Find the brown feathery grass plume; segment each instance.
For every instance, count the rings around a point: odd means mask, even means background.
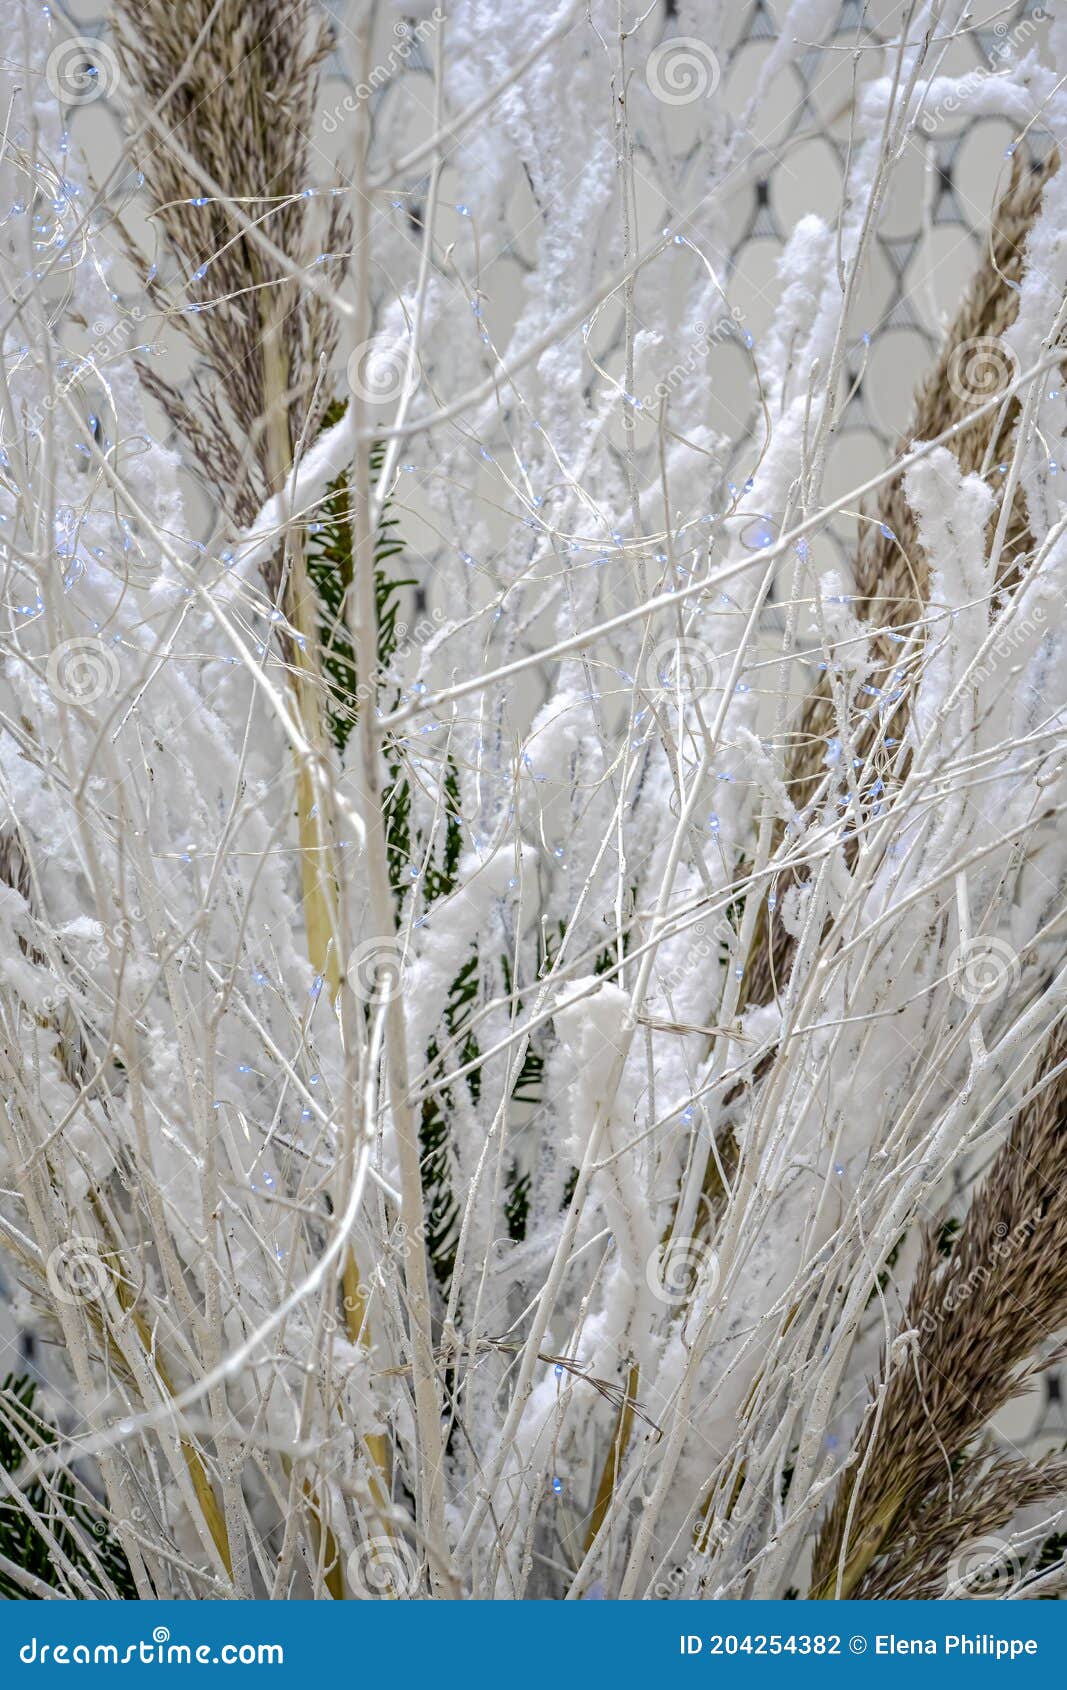
[[[142,361],[138,372],[191,450],[213,497],[233,520],[245,525],[290,472],[295,444],[316,435],[332,395],[314,389],[318,368],[336,351],[337,327],[332,313],[246,232],[233,207],[294,265],[336,283],[343,271],[350,228],[342,197],[310,191],[308,135],[314,123],[319,70],[331,44],[325,20],[310,0],[292,0],[281,9],[262,0],[186,0],[178,9],[161,0],[116,0],[115,36],[132,105],[148,128],[137,156],[161,238],[160,276],[151,271],[145,285],[151,300],[166,312],[173,290],[165,270],[175,260],[189,305],[170,320],[185,338],[196,361],[179,387]],[[273,588],[277,591],[281,559],[275,558]]]
[[[1019,1592],[1023,1577],[1022,1559],[1010,1543],[996,1536],[1018,1512],[1062,1497],[1067,1490],[1067,1464],[1055,1454],[1033,1463],[983,1450],[960,1465],[959,1470],[931,1489],[909,1518],[907,1532],[895,1536],[893,1555],[871,1568],[862,1593],[866,1599],[925,1600],[992,1597]],[[1039,1528],[1038,1547],[1046,1535],[1047,1519]]]
[[[937,438],[993,394],[983,386],[991,373],[1005,386],[1012,366],[995,344],[1015,320],[1027,237],[1039,210],[1045,185],[1059,164],[1054,150],[1035,168],[1014,154],[1011,178],[993,216],[988,249],[948,333],[938,360],[919,391],[907,435],[898,443],[898,454],[905,454],[913,441]],[[887,634],[910,627],[924,614],[928,593],[928,563],[918,539],[915,519],[904,494],[902,474],[887,482],[862,528],[855,565],[854,610],[859,619],[885,632],[870,642],[876,670],[870,679],[878,686],[891,671],[899,651]],[[825,674],[803,704],[786,759],[785,785],[797,813],[811,802],[825,774],[823,760],[828,738],[836,732],[836,706]],[[767,1004],[787,980],[796,942],[779,921],[772,926],[765,901],[757,916],[739,1007]],[[1019,407],[1015,399],[962,430],[950,446],[965,475],[996,468],[1017,426]],[[1022,495],[1017,493],[1007,532],[998,585],[1010,587],[1030,543]],[[853,732],[858,756],[864,756],[874,731],[860,723]],[[969,358],[976,360],[979,375],[973,392],[959,374]],[[776,879],[777,906],[795,877],[788,867]],[[771,850],[780,847],[785,824],[777,822]],[[900,700],[895,720],[899,723],[908,703]],[[999,504],[989,519],[995,528]]]
[[[987,251],[948,333],[936,365],[918,392],[910,428],[898,444],[898,455],[908,452],[912,441],[934,438],[967,416],[990,393],[969,394],[955,372],[970,348],[983,361],[1015,319],[1027,237],[1040,209],[1045,186],[1060,164],[1056,149],[1035,165],[1015,153],[1009,182],[994,211]],[[871,680],[878,685],[892,670],[899,651],[891,635],[921,619],[928,597],[928,565],[905,494],[902,474],[887,482],[863,528],[856,558],[854,606],[857,617],[882,631],[870,643],[877,667]],[[828,738],[837,731],[836,706],[826,674],[804,702],[786,759],[785,787],[798,814],[813,800],[824,777],[823,759]],[[760,900],[737,1010],[769,1003],[788,978],[796,941],[779,921],[772,926],[767,900]],[[950,445],[964,473],[978,473],[1009,451],[1020,409],[1014,399],[961,432]],[[1006,533],[998,585],[1011,588],[1031,544],[1022,493],[1017,491]],[[703,1190],[708,1202],[716,1205],[723,1196],[722,1170],[731,1177],[737,1161],[737,1144],[730,1131],[707,1162]],[[778,909],[797,872],[788,865],[777,874],[774,888]],[[874,729],[859,721],[852,732],[858,755],[868,752]],[[907,692],[894,705],[894,726],[899,737],[908,705]],[[778,820],[772,836],[772,853],[781,847],[785,824]],[[768,1054],[754,1073],[759,1079],[774,1058]],[[991,532],[998,521],[999,502],[989,516]],[[854,856],[855,841],[846,843],[846,856]],[[1000,375],[1011,372],[1006,353]]]
[[[955,1520],[957,1467],[987,1423],[1037,1369],[1036,1348],[1067,1322],[1067,1036],[1062,1021],[1046,1047],[1029,1099],[1019,1111],[1009,1137],[975,1195],[947,1260],[942,1226],[929,1225],[901,1327],[884,1360],[884,1386],[875,1393],[818,1544],[812,1578],[812,1597],[870,1597],[885,1594],[896,1558],[930,1531],[928,1502],[933,1489],[944,1489],[940,1543]],[[1025,1487],[988,1486],[988,1509],[977,1529],[990,1530],[1022,1506]],[[964,1490],[970,1514],[981,1514],[981,1486],[977,1497]]]
[[[147,132],[140,162],[162,241],[161,268],[176,259],[190,305],[172,319],[189,344],[195,363],[181,389],[142,363],[139,372],[189,449],[219,513],[233,523],[246,526],[269,497],[286,493],[299,455],[322,428],[334,396],[326,376],[337,351],[338,319],[321,293],[343,280],[353,231],[344,196],[309,182],[309,136],[316,120],[319,72],[331,44],[328,22],[311,0],[294,0],[280,9],[266,0],[190,0],[176,10],[167,0],[116,0],[115,30],[123,71]],[[323,618],[299,531],[292,524],[261,572],[267,593],[291,631],[284,643],[295,713],[312,756],[298,758],[294,780],[309,964],[335,1001],[342,978],[334,819],[329,794],[314,772],[331,759],[320,644]],[[348,1339],[369,1345],[365,1297],[354,1255],[350,1251],[341,1272]],[[366,1439],[373,1467],[385,1472],[386,1440],[375,1434]],[[164,309],[174,290],[150,273],[149,296]],[[338,1566],[325,1579],[334,1597],[343,1593]],[[318,1500],[308,1493],[309,1512],[317,1520]],[[316,278],[314,289],[301,286],[301,276]]]
[[[987,251],[945,339],[939,358],[917,395],[909,431],[898,445],[898,455],[906,455],[913,441],[939,437],[1007,383],[1015,372],[998,341],[1016,319],[1027,237],[1039,212],[1046,183],[1059,166],[1055,149],[1038,165],[1015,153],[1009,182],[993,213]],[[876,631],[871,641],[874,684],[883,684],[899,655],[891,635],[918,622],[926,611],[929,589],[929,567],[899,473],[885,486],[863,528],[854,571],[855,613]],[[787,758],[786,787],[797,813],[813,800],[825,774],[823,759],[828,738],[838,730],[837,705],[825,675],[804,703]],[[766,1004],[787,978],[795,941],[780,923],[770,929],[767,901],[761,900],[738,1007]],[[961,431],[951,446],[963,474],[990,473],[1011,446],[1021,409],[1014,398]],[[585,1540],[587,1550],[607,1513],[632,1430],[632,1418],[624,1403],[603,1462]],[[718,1210],[738,1161],[738,1144],[729,1129],[706,1160],[702,1189],[708,1217]],[[1017,493],[1008,523],[997,585],[1003,590],[1016,585],[1020,563],[1031,546],[1022,494]],[[859,755],[869,750],[875,730],[859,722],[852,736]],[[778,906],[795,873],[788,866],[778,874],[775,889]],[[636,1396],[640,1387],[639,1369],[630,1365],[626,1394]],[[907,707],[905,696],[896,706],[895,733]],[[777,823],[771,849],[780,847],[785,824]],[[999,499],[990,515],[990,534],[996,529]],[[774,1059],[769,1055],[755,1072],[757,1080]],[[710,1500],[706,1498],[700,1511],[702,1533]],[[987,392],[990,356],[995,386]],[[977,375],[968,372],[967,360],[977,359]]]
[[[315,118],[319,69],[330,45],[327,27],[310,0],[295,0],[280,11],[265,0],[193,0],[177,12],[163,0],[117,0],[116,32],[124,71],[141,111],[160,112],[148,125],[142,174],[168,249],[184,271],[190,306],[175,319],[198,361],[182,391],[146,367],[139,371],[190,448],[219,510],[246,524],[268,497],[285,492],[299,446],[315,437],[333,395],[319,376],[336,352],[336,320],[291,272],[291,268],[339,281],[351,230],[342,198],[313,192],[308,177],[308,136]],[[295,634],[287,643],[294,703],[314,758],[328,756],[320,657],[318,606],[298,533],[291,531],[263,568],[265,587]],[[332,821],[306,760],[296,771],[302,872],[310,961],[335,996],[339,981]],[[270,258],[237,217],[249,218],[290,263]],[[152,281],[149,297],[164,302],[158,282]]]
[[[913,441],[934,438],[965,418],[987,392],[971,394],[957,373],[969,352],[984,360],[1016,317],[1028,234],[1039,212],[1045,186],[1060,164],[1055,150],[1039,165],[1029,165],[1016,154],[1010,180],[994,212],[988,249],[946,338],[936,365],[918,392],[910,428],[897,447],[904,454]],[[898,651],[890,635],[913,624],[925,611],[929,587],[928,566],[900,474],[886,484],[862,530],[855,567],[856,611],[860,618],[886,632],[872,640],[877,685],[892,669]],[[824,776],[823,757],[828,737],[837,731],[836,706],[826,677],[806,699],[787,759],[786,786],[798,812],[812,801]],[[744,981],[742,1005],[768,1002],[787,979],[796,942],[780,923],[771,929],[767,903],[761,903]],[[960,432],[951,447],[964,473],[990,472],[1011,448],[1020,410],[1014,399]],[[1031,543],[1022,495],[1017,493],[1008,524],[998,581],[1001,590],[1013,588]],[[717,1161],[710,1159],[704,1188],[712,1199],[721,1193]],[[722,1160],[731,1171],[737,1159],[733,1135],[718,1149]],[[873,731],[860,723],[854,735],[861,756],[869,748]],[[778,905],[794,874],[788,867],[777,878]],[[898,733],[908,706],[906,692],[897,703],[894,731]],[[853,1567],[844,1594],[860,1594],[853,1586],[860,1575]],[[1011,1491],[1006,1484],[989,1488],[990,1519],[993,1495]],[[917,1492],[935,1482],[934,1471],[927,1471]],[[905,1391],[912,1371],[902,1371],[898,1388]],[[932,1272],[939,1258],[924,1256],[925,1271]],[[997,526],[999,503],[990,515],[990,532]],[[823,1595],[826,1581],[816,1578],[812,1589]],[[776,849],[785,831],[779,823],[773,842]],[[1005,356],[1000,376],[1012,374]],[[887,1452],[902,1446],[886,1443]]]

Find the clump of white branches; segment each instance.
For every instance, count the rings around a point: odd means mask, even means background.
[[[978,74],[963,0],[911,0],[883,36],[835,0],[793,0],[740,115],[723,102],[738,22],[728,4],[353,5],[332,26],[308,4],[121,5],[113,31],[88,42],[31,0],[6,0],[2,178],[0,805],[0,1231],[13,1325],[40,1385],[39,1422],[12,1388],[0,1395],[7,1464],[0,1518],[45,1544],[48,1581],[1,1546],[0,1573],[28,1595],[322,1598],[754,1596],[949,1593],[963,1584],[1048,1593],[1061,1468],[995,1441],[991,1420],[1067,1319],[1067,1271],[1048,1193],[1062,1152],[1065,874],[1063,385],[1067,180],[1047,153],[1067,122],[1067,20],[1006,22]],[[984,206],[967,332],[945,305],[940,369],[913,431],[858,484],[833,482],[830,460],[871,335],[863,294],[891,197],[923,137],[996,117],[1017,137]],[[833,125],[843,166],[839,206],[792,228],[758,333],[730,271],[732,195],[767,172],[765,101],[796,56],[818,48],[856,71]],[[941,1283],[958,1232],[982,1273],[994,1389],[951,1420],[958,1471],[930,1515],[907,1476],[931,1471],[913,1392],[938,1393]],[[1010,1270],[1049,1292],[1016,1355],[988,1284]],[[110,149],[79,151],[80,119],[106,104],[124,119]],[[1034,1196],[1009,1156],[1014,1133],[1044,1158]],[[1042,178],[1026,202],[1029,147],[1041,135]]]

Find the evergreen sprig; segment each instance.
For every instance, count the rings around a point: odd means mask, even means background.
[[[23,1488],[24,1499],[33,1513],[48,1521],[54,1539],[70,1562],[93,1585],[98,1584],[98,1571],[79,1546],[74,1530],[92,1538],[97,1563],[111,1581],[119,1599],[136,1599],[137,1591],[124,1549],[107,1528],[103,1517],[84,1500],[86,1493],[70,1471],[59,1469],[48,1486],[36,1479]],[[7,1375],[0,1390],[0,1467],[16,1483],[28,1449],[32,1453],[52,1446],[56,1440],[55,1429],[33,1408],[37,1384],[27,1376]],[[7,1495],[0,1497],[0,1553],[38,1581],[68,1593],[53,1560],[49,1541],[41,1535],[28,1514]],[[26,1588],[0,1572],[0,1597],[13,1600],[27,1599]]]

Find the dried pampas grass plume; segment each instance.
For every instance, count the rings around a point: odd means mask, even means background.
[[[908,430],[897,448],[902,457],[914,442],[933,440],[964,420],[988,394],[971,392],[957,374],[961,351],[996,347],[1016,318],[1028,236],[1041,206],[1045,186],[1060,164],[1055,149],[1039,164],[1031,164],[1020,151],[1013,156],[1010,179],[992,218],[988,251],[973,279],[936,362],[919,391]],[[886,633],[872,639],[873,685],[881,687],[899,656],[899,647],[886,635],[918,625],[927,607],[929,569],[901,475],[888,482],[863,522],[854,568],[854,611],[859,619]],[[828,739],[838,731],[837,706],[830,681],[825,675],[803,704],[786,756],[785,789],[798,814],[811,804],[824,777],[824,758]],[[772,922],[764,901],[758,915],[742,989],[742,1005],[764,1005],[787,985],[796,942],[780,921]],[[964,474],[985,474],[999,496],[990,519],[990,531],[996,526],[1001,488],[997,465],[1010,448],[1020,408],[1014,399],[961,431],[950,446]],[[1023,496],[1016,492],[1002,558],[1000,585],[1009,588],[1030,545]],[[870,748],[872,731],[860,722],[852,730],[855,754],[863,757]],[[788,866],[776,877],[777,908],[797,875]],[[900,736],[907,709],[906,692],[893,715],[894,732]],[[776,825],[773,849],[783,843],[784,823]]]
[[[901,1327],[883,1362],[883,1381],[875,1393],[818,1544],[812,1582],[812,1596],[868,1597],[926,1592],[895,1590],[902,1547],[940,1520],[941,1538],[961,1520],[952,1476],[989,1420],[1043,1364],[1036,1359],[1037,1347],[1067,1324],[1067,1044],[1061,1023],[1048,1045],[1032,1087],[1007,1140],[975,1194],[957,1237],[947,1246],[943,1225],[928,1226]],[[1042,1499],[1062,1487],[1063,1468],[1056,1470],[1057,1483],[1046,1486],[1048,1475],[1024,1466],[1004,1470],[1000,1484],[977,1483],[967,1497],[970,1524],[989,1531],[1026,1504],[1036,1481]],[[930,1508],[931,1487],[945,1490],[940,1514]],[[1026,1483],[1007,1482],[1021,1474]]]

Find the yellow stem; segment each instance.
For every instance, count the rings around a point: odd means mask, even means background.
[[[604,1463],[584,1547],[588,1552],[607,1514],[629,1440],[633,1422],[633,1402],[636,1398],[639,1381],[639,1367],[633,1363],[629,1371],[625,1398],[619,1409],[614,1437]]]
[[[331,1005],[336,1003],[343,972],[336,939],[338,931],[337,877],[333,841],[333,818],[328,814],[326,797],[318,797],[310,768],[301,760],[295,778],[303,905],[309,962],[325,986]],[[286,607],[288,619],[300,638],[294,642],[292,688],[301,731],[314,753],[325,758],[329,743],[324,720],[322,675],[318,656],[319,604],[298,533],[290,536],[290,568]],[[271,409],[270,445],[275,491],[284,490],[291,468],[291,442],[281,397],[288,387],[281,364],[280,337],[275,326],[263,336],[268,390],[279,396]],[[365,1314],[365,1298],[355,1253],[349,1248],[342,1264],[342,1292],[347,1338],[371,1347],[370,1329]],[[390,1487],[390,1444],[385,1436],[371,1433],[363,1440],[371,1467],[370,1492],[386,1530]],[[339,1599],[344,1595],[339,1568],[335,1566],[326,1581],[332,1595]]]
[[[223,1511],[199,1453],[191,1441],[179,1433],[179,1444],[204,1521],[229,1578],[233,1578],[231,1550]],[[119,1304],[130,1317],[145,1356],[156,1375],[165,1394],[173,1399],[177,1395],[164,1363],[154,1344],[148,1322],[135,1306],[135,1293],[127,1277],[120,1267],[111,1266],[111,1277]],[[97,1205],[98,1219],[103,1220]]]

